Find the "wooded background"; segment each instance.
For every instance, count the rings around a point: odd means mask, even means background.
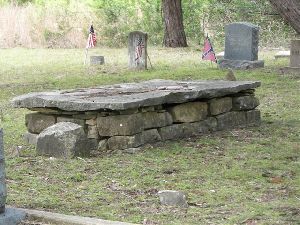
[[[100,45],[119,47],[126,46],[128,32],[135,30],[141,30],[149,33],[149,40],[151,45],[162,46],[164,37],[164,25],[162,15],[162,0],[80,0],[0,0],[0,48],[21,46],[22,47],[74,48],[84,47],[88,33],[89,25],[93,22]],[[295,36],[295,31],[284,21],[268,0],[183,0],[182,5],[184,26],[189,46],[202,46],[204,34],[208,33],[215,46],[223,47],[224,38],[224,25],[232,22],[245,21],[261,26],[260,39],[260,46],[267,47],[288,47],[291,37]]]

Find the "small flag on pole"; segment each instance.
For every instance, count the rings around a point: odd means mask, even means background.
[[[97,40],[96,42],[96,37],[93,26],[92,24],[89,31],[88,41],[87,42],[86,49],[95,47]]]
[[[217,63],[217,59],[216,58],[215,53],[212,46],[209,38],[207,34],[207,37],[205,39],[203,51],[202,58],[202,60],[209,60],[213,62]]]
[[[139,38],[137,42],[137,44],[135,50],[135,61],[139,60],[142,56],[143,50],[145,48],[142,38]]]

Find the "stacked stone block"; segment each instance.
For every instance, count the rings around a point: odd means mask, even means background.
[[[179,104],[166,104],[135,108],[123,110],[106,110],[80,112],[49,109],[40,110],[36,108],[37,112],[26,115],[26,125],[30,136],[41,133],[46,128],[60,122],[70,122],[75,123],[83,127],[87,137],[97,143],[97,147],[99,151],[114,150],[119,150],[139,147],[148,143],[152,143],[169,140],[175,140],[196,135],[222,130],[255,125],[260,124],[260,111],[255,108],[260,104],[258,100],[254,95],[254,89],[249,89],[237,93],[210,99],[195,99],[192,101]]]

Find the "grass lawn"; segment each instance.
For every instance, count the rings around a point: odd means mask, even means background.
[[[154,68],[144,72],[127,71],[127,49],[93,49],[92,54],[105,55],[106,65],[97,67],[83,66],[83,50],[47,49],[0,49],[0,127],[4,127],[8,194],[7,203],[11,206],[39,209],[55,212],[137,223],[156,224],[300,224],[300,79],[278,76],[277,70],[289,62],[285,59],[276,60],[272,59],[273,52],[263,52],[259,57],[265,59],[266,68],[249,71],[235,71],[238,80],[261,80],[262,86],[255,91],[261,103],[262,123],[261,127],[220,132],[200,137],[165,143],[132,155],[123,153],[107,154],[103,153],[96,157],[81,159],[63,160],[36,156],[34,147],[26,144],[21,137],[25,133],[24,116],[29,110],[11,108],[9,101],[15,96],[29,92],[82,87],[90,87],[104,84],[147,80],[156,78],[185,80],[196,79],[223,79],[227,72],[217,69],[215,65],[200,60],[201,52],[191,48],[181,49],[149,48],[149,52]],[[164,189],[181,190],[188,194],[189,208],[185,210],[160,205],[157,192]]]

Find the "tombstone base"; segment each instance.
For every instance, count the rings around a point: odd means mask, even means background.
[[[222,59],[218,61],[219,67],[219,68],[224,69],[229,69],[227,68],[234,69],[239,69],[243,70],[250,69],[260,68],[264,67],[264,61],[262,60],[253,61],[243,60],[234,60],[226,59]]]
[[[20,223],[21,221],[25,219],[26,215],[26,213],[24,211],[16,209],[10,208],[6,208],[6,209],[4,213],[0,214],[0,224],[3,225],[16,225]]]
[[[104,56],[90,56],[90,64],[93,65],[103,65],[105,63],[104,58]]]
[[[283,75],[293,75],[299,77],[300,77],[300,67],[282,67],[284,68],[280,68],[280,74]]]

